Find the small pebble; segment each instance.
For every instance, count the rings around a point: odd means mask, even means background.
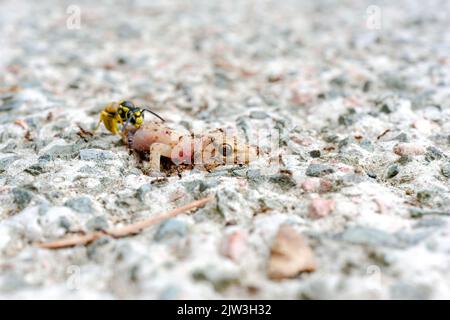
[[[425,134],[429,134],[433,131],[433,127],[432,123],[428,120],[424,119],[418,119],[413,123],[413,127],[417,129],[420,133]]]
[[[425,155],[425,159],[430,162],[433,161],[441,159],[444,155],[442,151],[433,146],[429,146]]]
[[[279,229],[272,245],[268,266],[268,275],[270,279],[278,280],[295,277],[302,272],[313,272],[317,269],[314,253],[308,244],[306,238],[298,233],[294,228],[284,223]]]
[[[441,172],[445,177],[450,178],[450,163],[446,163],[446,164],[442,166],[441,171]]]
[[[348,242],[355,244],[365,245],[380,246],[397,247],[400,245],[398,239],[393,235],[380,230],[367,227],[362,227],[359,226],[355,227],[351,227],[347,229],[338,236],[340,240]]]
[[[179,219],[172,218],[163,222],[159,225],[154,237],[156,241],[170,240],[172,239],[186,237],[188,230],[187,226],[185,222]]]
[[[388,179],[395,177],[399,172],[399,167],[396,165],[392,165],[388,168],[386,176]]]
[[[360,144],[361,147],[370,152],[373,152],[375,150],[373,145],[371,141],[365,139],[361,141]]]
[[[31,202],[32,198],[32,193],[24,188],[17,187],[12,190],[12,192],[14,196],[14,201],[19,208],[22,209],[24,208]]]
[[[67,200],[64,204],[66,206],[72,209],[77,212],[82,213],[90,213],[94,211],[91,199],[88,197],[84,196],[81,196]]]
[[[301,185],[302,189],[307,192],[318,192],[320,189],[320,179],[318,178],[307,178]]]
[[[308,178],[303,181],[301,185],[301,188],[305,191],[311,193],[324,192],[328,192],[332,190],[333,186],[333,182],[329,180],[314,177],[312,178]]]
[[[319,150],[313,150],[309,152],[310,156],[313,158],[319,158],[321,155],[321,151]]]
[[[136,198],[140,200],[140,201],[144,201],[147,193],[153,188],[153,185],[149,183],[141,185],[138,189],[137,189],[135,194]]]
[[[221,243],[221,249],[220,247],[221,254],[229,258],[234,261],[238,261],[243,255],[246,249],[248,234],[245,230],[232,228],[234,229],[227,231]]]
[[[83,160],[88,161],[92,161],[111,160],[116,158],[115,154],[113,152],[99,149],[82,149],[84,150],[80,150],[80,159]]]
[[[427,204],[433,196],[433,194],[432,192],[427,190],[425,190],[417,192],[416,199],[422,204]]]
[[[367,174],[370,178],[375,179],[377,178],[377,176],[374,172],[368,171]]]
[[[297,184],[296,182],[292,177],[292,176],[288,174],[284,174],[280,173],[281,174],[276,174],[271,176],[269,179],[270,182],[276,184],[281,188],[286,191],[291,189],[298,185]]]
[[[1,173],[7,170],[9,166],[13,164],[15,161],[19,159],[19,157],[15,155],[11,156],[9,156],[1,158],[0,161],[0,173]]]
[[[40,174],[44,173],[45,169],[43,165],[41,163],[37,163],[32,165],[26,169],[25,168],[25,172],[29,173],[34,176],[40,175]]]
[[[309,216],[314,219],[319,219],[327,216],[334,210],[335,206],[335,200],[333,199],[327,199],[317,198],[312,200],[309,206],[308,211]]]
[[[409,138],[407,134],[405,133],[401,133],[395,137],[394,140],[396,140],[402,142],[409,142]]]
[[[421,155],[425,153],[425,148],[422,146],[412,143],[400,143],[396,145],[395,145],[393,149],[394,153],[401,156],[406,156]]]
[[[74,144],[75,145],[56,145],[52,147],[48,150],[41,156],[53,158],[60,158],[67,159],[75,157],[78,150],[79,146]]]
[[[349,115],[348,114],[344,115],[340,115],[338,119],[338,123],[341,125],[345,126],[349,126],[353,124],[354,123],[354,119],[353,115]]]
[[[109,225],[107,219],[103,216],[97,216],[87,221],[86,225],[87,229],[93,231],[97,231],[104,230],[108,229]]]
[[[269,116],[266,112],[260,111],[252,111],[249,116],[252,119],[262,120],[268,118]]]
[[[335,172],[335,169],[332,167],[328,165],[320,164],[311,164],[306,170],[306,175],[308,176],[315,177],[319,177],[327,175]]]

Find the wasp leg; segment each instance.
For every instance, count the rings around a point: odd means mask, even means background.
[[[96,126],[93,131],[93,135],[99,128],[101,123],[103,123],[106,129],[115,135],[117,132],[116,116],[111,114],[104,110],[100,113],[100,117],[98,122]]]
[[[150,154],[149,161],[148,165],[146,169],[148,169],[153,173],[160,173],[160,165],[161,165],[160,161],[161,157],[166,157],[170,158],[172,149],[169,145],[164,144],[160,143],[153,143],[150,147]]]
[[[120,120],[118,121],[121,123],[122,127],[121,133],[123,137],[124,135],[129,123],[130,123],[131,119],[132,118],[128,118],[126,122],[124,123],[122,119],[119,117]]]
[[[100,125],[103,121],[103,118],[101,114],[98,122],[94,129],[92,130],[92,134],[95,135],[96,131],[99,129]]]

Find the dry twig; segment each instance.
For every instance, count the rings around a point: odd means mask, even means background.
[[[177,208],[163,214],[148,218],[148,219],[122,227],[110,229],[109,230],[93,232],[85,235],[79,235],[60,240],[37,244],[40,248],[53,249],[57,249],[75,246],[78,245],[85,245],[90,243],[103,236],[107,235],[116,238],[123,237],[139,233],[144,229],[175,216],[203,206],[213,198],[209,197],[194,201],[186,205]]]
[[[377,140],[381,139],[381,138],[389,132],[392,131],[390,129],[386,129],[386,130],[382,132],[378,137],[377,135]]]

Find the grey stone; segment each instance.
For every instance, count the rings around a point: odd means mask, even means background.
[[[235,167],[230,168],[229,172],[230,176],[235,177],[246,177],[248,168],[244,167],[237,166]]]
[[[67,159],[74,158],[79,149],[79,146],[75,144],[71,144],[67,145],[56,145],[47,150],[43,156],[47,157],[56,158],[60,158]]]
[[[13,153],[17,150],[18,146],[17,143],[13,142],[9,142],[5,147],[3,147],[0,151],[4,153]],[[0,136],[0,143],[3,142],[4,138],[4,136],[2,133]]]
[[[159,297],[160,300],[173,300],[178,299],[179,296],[181,292],[180,288],[176,286],[170,285],[162,290],[162,292]]]
[[[339,75],[330,80],[330,84],[331,84],[338,87],[342,87],[348,82],[345,76],[343,75]]]
[[[446,223],[445,221],[441,219],[431,218],[424,218],[420,220],[414,225],[414,228],[431,228],[442,227],[446,225]]]
[[[306,174],[307,176],[316,177],[321,177],[326,175],[331,174],[335,172],[335,169],[332,167],[328,165],[320,164],[311,164],[306,170]]]
[[[188,229],[186,223],[179,219],[173,218],[163,222],[159,225],[154,237],[155,241],[160,241],[172,239],[177,238],[182,238],[187,235]]]
[[[1,173],[7,170],[8,166],[9,166],[17,160],[21,158],[15,155],[11,155],[13,156],[7,156],[0,159],[0,173]]]
[[[351,186],[366,181],[367,178],[365,177],[366,176],[349,173],[342,176],[340,179],[343,186]]]
[[[30,191],[24,188],[18,187],[17,187],[12,190],[12,192],[14,196],[14,201],[19,208],[22,209],[24,208],[31,202],[33,195]]]
[[[120,38],[127,39],[139,38],[141,35],[141,31],[137,28],[128,23],[124,22],[126,23],[121,23],[117,28],[116,30],[117,34]]]
[[[68,200],[63,204],[68,207],[69,207],[75,211],[81,213],[91,213],[94,211],[91,199],[89,197],[85,196],[80,196]]]
[[[382,104],[382,105],[380,109],[380,112],[387,113],[387,114],[391,113],[395,111],[396,110],[392,108],[392,106],[386,103]]]
[[[409,138],[407,134],[403,132],[401,133],[395,137],[394,136],[394,140],[396,140],[402,142],[409,142]]]
[[[380,98],[375,101],[376,106],[378,106],[380,112],[388,114],[392,113],[396,111],[398,107],[398,98],[394,96],[386,96]]]
[[[22,290],[29,286],[24,277],[23,274],[19,274],[11,272],[7,273],[2,271],[3,277],[0,278],[0,291],[8,293],[10,292],[13,293],[19,291],[17,290]]]
[[[93,166],[86,165],[86,166],[81,167],[78,171],[78,172],[87,174],[92,175],[100,175],[101,171]]]
[[[45,154],[41,156],[38,159],[39,162],[42,163],[46,163],[52,160],[52,156],[49,154]]]
[[[409,233],[408,233],[401,231],[395,234],[399,242],[403,244],[405,247],[417,245],[418,244],[429,237],[434,231],[433,229],[427,229],[425,230],[420,230],[415,232]]]
[[[149,183],[148,184],[144,184],[139,187],[136,191],[136,193],[135,195],[138,200],[143,201],[145,200],[145,197],[148,192],[153,188],[153,185]]]
[[[450,178],[450,163],[447,163],[443,165],[441,169],[441,172],[445,177]]]
[[[427,204],[433,197],[433,192],[429,190],[422,190],[417,192],[416,197],[417,201],[418,201],[422,204]]]
[[[207,190],[214,187],[218,186],[219,182],[219,180],[209,178],[211,179],[205,180],[196,180],[185,182],[184,181],[183,185],[189,193],[202,193]]]
[[[375,179],[377,178],[377,174],[371,171],[367,171],[367,174],[370,178]]]
[[[338,121],[339,124],[347,127],[352,125],[355,121],[353,115],[345,114],[339,116]]]
[[[354,109],[350,109],[347,113],[339,116],[338,119],[338,123],[341,125],[345,126],[349,126],[355,123],[356,121],[356,113]]]
[[[338,146],[339,149],[342,149],[350,145],[353,141],[354,140],[348,137],[345,138],[339,141]]]
[[[96,240],[91,244],[87,247],[86,253],[89,258],[92,259],[96,261],[105,261],[107,257],[111,255],[111,238],[105,236]]]
[[[249,169],[247,172],[247,178],[249,182],[250,185],[254,187],[258,187],[259,186],[266,181],[267,181],[267,176],[262,174],[260,169]]]
[[[62,216],[61,218],[60,216],[59,223],[60,227],[61,227],[68,231],[69,230],[70,230],[72,224],[68,218],[64,216]]]
[[[192,274],[192,278],[197,281],[204,281],[209,282],[213,285],[215,290],[219,292],[225,290],[230,286],[239,284],[240,280],[238,274],[234,272],[224,272],[221,270],[217,270],[217,268],[209,267],[205,267],[205,268],[194,270]]]
[[[384,79],[385,84],[388,89],[395,90],[401,92],[407,90],[408,86],[407,88],[406,82],[404,78],[396,74],[392,73],[385,73],[383,77]]]
[[[371,228],[363,227],[352,227],[347,229],[342,233],[338,237],[340,240],[354,244],[374,246],[400,247],[402,246],[399,242],[395,235],[390,234],[383,231]]]
[[[339,140],[339,136],[337,135],[331,134],[333,135],[328,135],[324,137],[324,141],[328,143],[337,143]]]
[[[23,102],[21,101],[10,99],[5,100],[4,98],[3,102],[4,101],[0,106],[0,112],[5,111],[10,111],[18,109],[23,105]]]
[[[411,207],[410,209],[409,207],[409,212],[412,218],[419,218],[423,216],[430,215],[435,215],[450,216],[450,211],[447,211],[443,209],[442,210],[438,209],[427,209],[416,207]]]
[[[411,162],[413,160],[413,156],[409,155],[402,155],[397,161],[398,164],[404,165]]]
[[[113,152],[99,149],[82,149],[79,154],[81,160],[90,161],[112,160],[116,158],[116,156]]]
[[[49,202],[48,202],[45,200],[39,204],[38,210],[38,214],[41,216],[42,216],[46,215],[50,207]]]
[[[373,83],[369,80],[367,81],[365,81],[363,86],[362,91],[366,93],[370,91],[372,84]]]
[[[361,141],[360,144],[361,147],[370,152],[373,152],[374,151],[374,147],[371,141],[370,141],[366,139],[365,139]]]
[[[313,150],[309,152],[309,155],[313,158],[319,158],[321,155],[321,151],[319,150]]]
[[[45,172],[45,167],[44,165],[40,163],[36,163],[25,169],[25,172],[29,173],[34,176],[40,175],[41,174]]]
[[[93,231],[97,231],[104,230],[108,229],[109,225],[108,220],[103,216],[97,216],[87,221],[86,225],[87,229]]]
[[[426,285],[418,285],[404,282],[400,281],[391,286],[390,291],[390,299],[414,300],[423,300],[430,299],[431,291],[432,293],[432,288]]]
[[[266,112],[260,111],[251,111],[249,117],[252,119],[256,119],[260,120],[268,118],[269,116]]]
[[[397,165],[391,165],[387,170],[386,177],[389,179],[395,177],[400,171],[399,166]]]
[[[281,189],[286,191],[291,189],[297,186],[297,182],[293,179],[291,175],[282,173],[278,173],[280,174],[276,174],[269,177],[269,182],[278,185]]]
[[[431,162],[432,161],[441,159],[444,155],[442,151],[433,146],[429,146],[425,155],[425,158],[426,160]]]

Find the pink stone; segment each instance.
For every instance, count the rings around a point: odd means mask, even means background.
[[[302,189],[307,192],[318,192],[320,189],[321,183],[320,178],[307,178],[301,185]]]
[[[413,127],[415,128],[422,133],[426,134],[430,134],[432,132],[433,126],[431,122],[425,119],[418,119],[413,123]]]
[[[328,216],[334,209],[335,207],[335,199],[330,199],[316,198],[311,201],[311,202],[309,206],[309,215],[311,218],[318,219]]]
[[[281,225],[272,245],[271,252],[268,263],[268,270],[267,268],[268,277],[274,280],[280,280],[297,277],[300,273],[307,272],[312,272],[317,269],[317,265],[315,255],[308,243],[308,239],[304,236],[298,233],[292,226],[286,225]]]
[[[353,167],[351,166],[346,165],[341,163],[340,162],[337,166],[338,170],[341,172],[347,173],[353,171]]]
[[[221,254],[229,258],[234,261],[238,261],[245,251],[247,242],[248,234],[245,230],[239,229],[235,229],[237,230],[230,231],[226,234],[222,241],[220,250]]]
[[[321,179],[320,184],[320,191],[323,192],[327,192],[331,191],[331,190],[333,186],[332,182],[329,180]]]
[[[311,178],[307,178],[301,185],[301,187],[305,192],[312,193],[323,192],[327,192],[331,191],[332,187],[332,182],[329,180],[324,179],[315,177]]]
[[[393,152],[398,155],[402,156],[407,155],[421,155],[425,153],[425,149],[423,146],[412,143],[400,143],[396,145],[395,145],[393,149]]]

